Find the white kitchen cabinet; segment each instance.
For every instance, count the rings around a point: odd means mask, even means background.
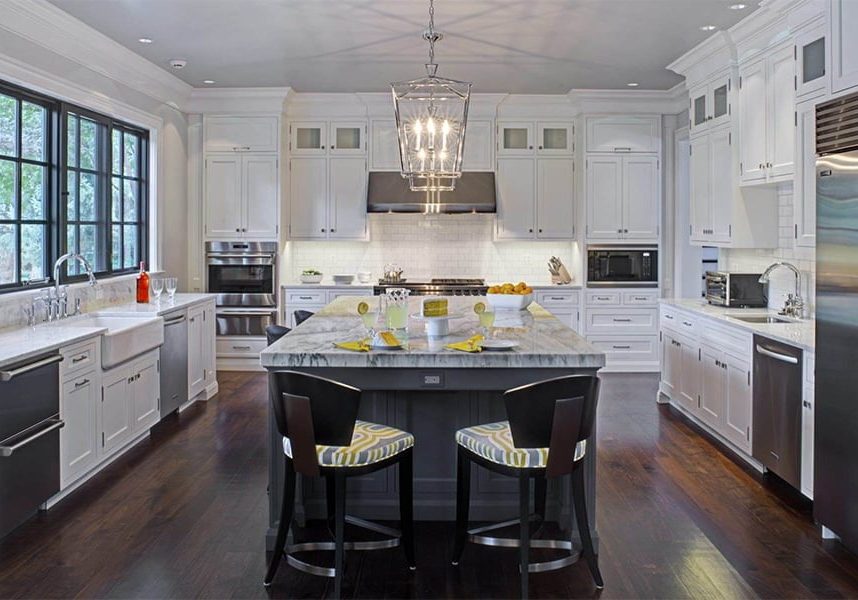
[[[572,123],[562,122],[537,122],[536,126],[537,138],[537,154],[544,155],[571,156],[574,152],[574,127]]]
[[[661,121],[660,116],[604,116],[587,118],[586,133],[586,152],[624,152],[659,153],[661,148],[661,137],[660,133]]]
[[[494,135],[495,127],[492,120],[474,120],[468,119],[464,145],[462,171],[495,171],[494,156]]]
[[[328,239],[363,240],[367,237],[366,193],[367,177],[366,160],[361,157],[332,157],[329,162],[328,209]]]
[[[302,156],[327,155],[328,135],[327,122],[293,122],[289,124],[289,137],[290,135],[289,151],[291,156]]]
[[[497,239],[502,240],[533,239],[535,233],[535,217],[534,212],[536,181],[536,164],[533,159],[524,157],[504,157],[497,158]]]
[[[331,302],[342,296],[373,296],[372,287],[360,287],[356,286],[328,289],[308,289],[308,286],[297,286],[293,287],[282,287],[282,304],[283,310],[282,321],[285,326],[292,328],[296,327],[294,316],[295,310],[303,310],[315,313],[322,309]],[[375,310],[375,304],[371,310]]]
[[[574,122],[560,122],[498,121],[498,156],[572,156],[574,152]]]
[[[146,431],[160,420],[160,365],[159,358],[152,357],[140,361],[135,369],[133,387],[133,428],[134,432]]]
[[[768,142],[769,168],[768,176],[770,181],[789,181],[795,173],[795,115],[796,69],[793,46],[784,46],[769,57],[768,90],[769,95],[770,115]]]
[[[655,156],[639,155],[622,156],[615,154],[588,155],[586,162],[587,172],[587,239],[593,241],[608,240],[653,241],[658,239],[658,226],[660,199],[659,159]]]
[[[702,353],[697,342],[688,337],[676,337],[677,341],[681,344],[680,370],[680,383],[678,392],[678,402],[692,413],[698,412],[701,393],[700,387],[702,360]]]
[[[722,361],[723,352],[718,348],[702,343],[701,348],[701,390],[698,416],[705,423],[717,431],[722,431],[725,413],[726,397],[726,381],[724,375],[724,369]]]
[[[520,122],[498,121],[497,126],[498,134],[497,138],[498,146],[498,156],[529,156],[534,154],[535,148],[534,140],[535,134],[535,122]]]
[[[660,333],[661,345],[661,389],[671,397],[675,397],[678,393],[682,372],[682,344],[676,339],[676,335],[666,329]]]
[[[537,239],[570,239],[575,237],[575,197],[574,160],[562,158],[550,159],[536,160],[537,173],[536,188]]]
[[[797,35],[794,42],[794,55],[796,63],[796,100],[802,100],[827,93],[829,79],[827,37],[826,25],[821,23]]]
[[[715,128],[729,122],[732,114],[732,79],[729,74],[724,74],[694,88],[690,93],[689,115],[690,119],[690,129],[693,134]]]
[[[815,428],[815,375],[814,371],[815,363],[815,354],[806,351],[804,365],[804,391],[802,405],[802,420],[801,475],[801,492],[812,500],[814,496],[814,450]]]
[[[364,156],[366,153],[366,133],[367,125],[365,121],[333,121],[328,124],[329,139],[328,143],[331,155],[357,155]]]
[[[579,290],[566,290],[560,288],[557,290],[548,291],[540,290],[536,292],[536,302],[541,306],[547,310],[559,320],[580,334],[582,332],[580,316],[581,314],[581,294]]]
[[[726,393],[724,409],[724,427],[722,431],[725,437],[746,453],[751,455],[751,437],[752,409],[753,403],[751,381],[751,365],[748,360],[726,353],[722,359],[722,368],[724,372],[724,389]]]
[[[192,399],[206,390],[216,377],[215,352],[216,326],[215,319],[215,306],[213,302],[207,302],[190,307],[187,312],[188,332],[188,398]]]
[[[249,116],[205,115],[204,120],[204,149],[205,153],[218,152],[254,152],[275,153],[279,152],[279,133],[280,121],[277,116],[269,115]]]
[[[629,288],[613,288],[609,290],[585,290],[585,307],[582,314],[587,340],[592,344],[606,353],[606,366],[610,371],[631,372],[658,372],[660,363],[660,346],[658,322],[658,291]]]
[[[396,125],[394,120],[372,120],[370,124],[370,171],[401,171],[401,164]]]
[[[119,367],[103,374],[101,403],[99,420],[101,432],[101,455],[106,456],[119,448],[132,437],[133,425],[133,409],[131,387],[131,374],[127,367]]]
[[[831,0],[830,8],[831,46],[831,93],[836,94],[858,86],[858,37],[856,33],[858,29],[858,3],[853,0]]]
[[[575,235],[574,164],[573,159],[553,158],[499,157],[496,176],[497,188],[497,240],[534,239],[573,239]]]
[[[60,405],[60,417],[66,425],[60,430],[60,449],[61,461],[60,465],[61,487],[66,488],[98,463],[98,417],[99,383],[97,370],[91,370],[63,380]]]
[[[289,233],[291,239],[327,239],[327,208],[328,160],[324,157],[296,157],[289,160],[289,200],[290,212]]]
[[[279,189],[278,156],[273,154],[216,154],[208,155],[205,160],[205,234],[208,239],[226,240],[231,239],[276,239],[279,226]]]
[[[816,243],[816,147],[815,114],[816,100],[810,100],[797,105],[796,156],[798,157],[795,176],[793,200],[794,234],[796,245],[806,247],[815,247]]]
[[[733,168],[732,134],[728,127],[693,138],[691,142],[691,241],[730,243],[732,230],[732,206],[734,173]]]
[[[765,181],[766,177],[767,149],[767,86],[766,82],[767,72],[767,62],[764,57],[743,67],[740,72],[740,113],[739,117],[740,135],[740,168],[742,181],[746,183]]]

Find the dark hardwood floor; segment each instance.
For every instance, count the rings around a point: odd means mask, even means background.
[[[263,598],[267,597],[318,598],[331,593],[328,581],[282,566],[273,587],[267,590],[261,585],[266,559],[263,540],[266,524],[266,380],[264,375],[221,372],[219,396],[161,424],[152,436],[53,509],[34,518],[0,542],[0,598]],[[858,558],[833,542],[822,542],[812,521],[810,504],[781,484],[751,472],[724,455],[673,409],[655,404],[656,377],[606,375],[599,414],[598,525],[601,538],[600,563],[607,587],[598,595],[583,563],[552,573],[531,575],[531,595],[544,598],[575,597],[631,598],[858,597]],[[517,596],[517,551],[470,546],[458,570],[448,565],[453,529],[450,523],[418,523],[418,572],[409,574],[400,549],[348,554],[344,594],[350,597],[504,598]]]

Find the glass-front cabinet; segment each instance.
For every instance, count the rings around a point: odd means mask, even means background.
[[[498,124],[498,154],[511,156],[518,155],[528,155],[533,153],[534,149],[534,124],[531,122],[503,122]]]
[[[796,36],[795,43],[796,75],[796,98],[802,98],[825,93],[828,82],[827,75],[827,69],[826,30],[824,26],[818,26]]]
[[[690,118],[692,131],[698,131],[713,128],[729,121],[731,114],[731,98],[732,82],[729,74],[716,78],[707,83],[694,88],[690,95]]]
[[[365,134],[366,128],[366,124],[362,122],[333,122],[329,124],[330,136],[329,142],[331,154],[364,154],[366,150]]]
[[[500,121],[498,125],[498,154],[509,156],[524,156],[536,154],[541,155],[572,156],[574,148],[574,126],[572,122],[522,122]]]
[[[327,142],[327,124],[323,122],[295,122],[290,124],[290,152],[294,155],[322,155],[326,154]]]
[[[572,125],[568,123],[549,123],[539,122],[537,128],[538,132],[537,145],[537,153],[545,155],[572,155],[574,148],[574,129]]]

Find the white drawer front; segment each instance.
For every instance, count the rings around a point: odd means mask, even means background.
[[[356,289],[346,289],[328,290],[328,301],[331,302],[337,298],[343,296],[373,296],[372,288],[358,288]]]
[[[234,337],[221,337],[216,339],[216,352],[218,357],[251,357],[257,355],[268,346],[265,339],[245,339]]]
[[[286,291],[286,302],[287,308],[293,305],[306,304],[327,304],[327,292],[324,290],[312,291]]]
[[[586,297],[586,302],[587,306],[604,305],[616,306],[621,304],[622,296],[620,292],[616,291],[588,291]]]
[[[679,317],[677,311],[670,307],[662,306],[660,310],[661,315],[660,320],[661,326],[673,329],[678,329],[679,325]]]
[[[97,361],[97,348],[100,338],[65,348],[61,349],[61,353],[64,359],[61,364],[62,368],[63,378],[78,373],[82,372],[96,365]]]
[[[546,308],[549,308],[553,306],[577,306],[580,301],[580,294],[577,292],[553,292],[543,291],[537,293],[536,299],[537,303]]]
[[[587,314],[587,334],[651,334],[657,332],[657,311],[653,309],[625,309],[621,310],[605,309],[588,309]]]
[[[659,361],[657,337],[648,336],[644,337],[598,336],[588,336],[588,341],[595,347],[606,354],[608,363],[625,362],[646,363]]]
[[[649,291],[631,292],[624,292],[623,297],[623,305],[642,306],[654,306],[658,304],[659,296],[658,292],[654,290]]]

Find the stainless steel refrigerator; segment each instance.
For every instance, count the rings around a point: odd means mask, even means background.
[[[816,113],[817,155],[817,232],[815,446],[814,514],[817,521],[837,534],[847,547],[858,553],[858,93],[818,105]]]

